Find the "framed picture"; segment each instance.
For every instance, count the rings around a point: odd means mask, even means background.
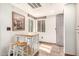
[[[25,16],[22,15],[15,12],[12,12],[12,30],[15,31],[25,30]]]

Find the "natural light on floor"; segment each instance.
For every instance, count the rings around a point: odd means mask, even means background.
[[[48,53],[51,53],[52,48],[53,47],[48,45],[42,44],[41,44],[39,48],[39,49],[44,51]]]

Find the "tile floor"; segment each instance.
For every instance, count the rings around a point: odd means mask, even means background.
[[[52,44],[40,43],[39,52],[39,56],[64,56],[64,52],[63,47],[57,46],[59,45]]]

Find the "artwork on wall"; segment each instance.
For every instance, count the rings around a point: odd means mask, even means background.
[[[25,30],[25,16],[22,15],[15,12],[12,12],[12,30],[15,31]]]

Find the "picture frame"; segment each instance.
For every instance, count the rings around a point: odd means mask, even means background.
[[[12,31],[18,31],[25,30],[25,16],[22,15],[13,11],[12,12]]]

